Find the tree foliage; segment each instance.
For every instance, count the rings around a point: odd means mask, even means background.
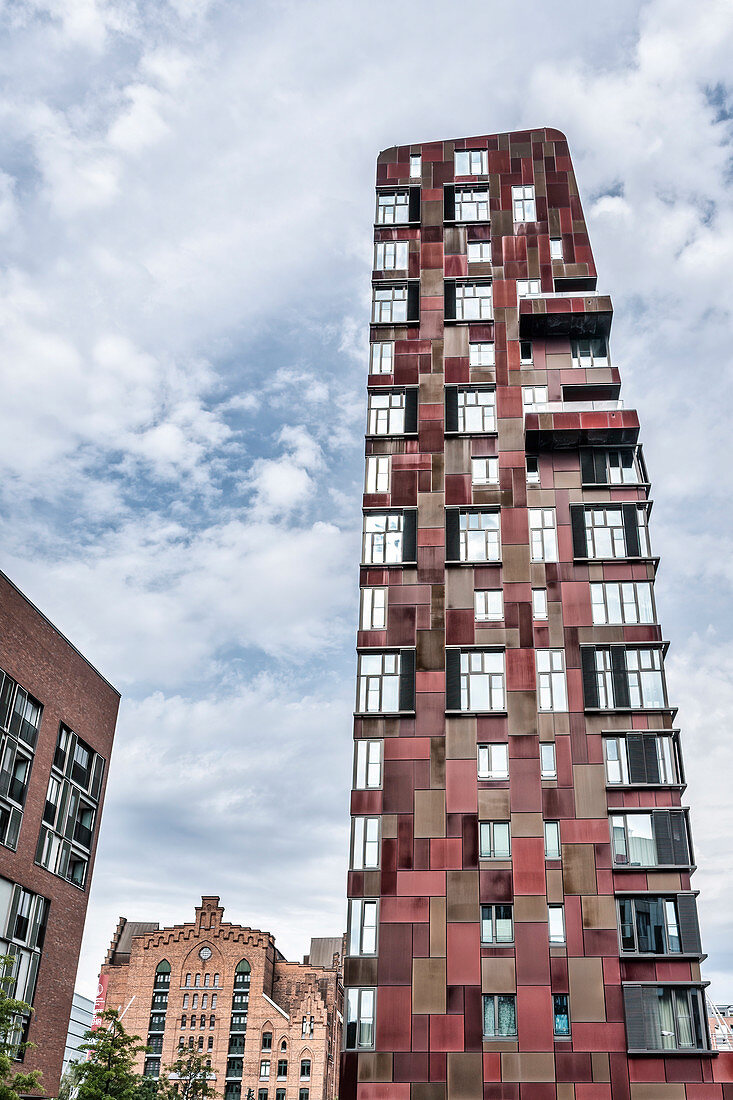
[[[142,1078],[134,1070],[135,1057],[148,1049],[137,1035],[129,1035],[125,1030],[115,1009],[108,1009],[100,1014],[101,1025],[95,1030],[88,1032],[80,1049],[91,1053],[89,1060],[79,1064],[77,1100],[137,1100]]]
[[[36,1045],[21,1041],[24,1016],[28,1016],[34,1011],[29,1004],[10,995],[10,991],[14,984],[17,959],[14,955],[0,955],[0,1100],[19,1100],[20,1095],[38,1089],[41,1081],[41,1071],[23,1071],[18,1069],[17,1060],[18,1054],[31,1049]]]
[[[174,1062],[166,1068],[161,1076],[158,1087],[158,1094],[165,1100],[203,1100],[216,1096],[217,1092],[209,1080],[210,1068],[210,1059],[204,1054],[189,1048],[180,1048]]]

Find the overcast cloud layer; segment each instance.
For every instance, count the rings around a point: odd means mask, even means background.
[[[78,984],[89,995],[119,914],[166,923],[188,919],[200,893],[219,893],[231,919],[273,931],[289,958],[304,953],[311,935],[340,933],[344,925],[347,829],[374,160],[391,144],[550,125],[568,134],[603,288],[615,296],[614,351],[627,404],[638,408],[654,487],[653,542],[663,559],[656,590],[670,648],[668,678],[684,736],[709,977],[717,1000],[733,1002],[731,753],[727,742],[733,721],[733,527],[730,502],[730,281],[733,262],[731,187],[733,8],[728,1],[528,0],[399,1],[7,0],[0,4],[0,530],[0,565],[124,693]]]

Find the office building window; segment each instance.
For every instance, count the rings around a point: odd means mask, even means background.
[[[371,455],[366,457],[365,474],[365,493],[388,493],[390,488],[390,455]]]
[[[536,213],[535,190],[533,185],[512,186],[512,199],[513,219],[515,223],[524,222],[532,222],[536,221]]]
[[[472,368],[491,367],[495,367],[495,346],[493,342],[473,342],[469,344],[469,366]]]
[[[499,481],[499,462],[498,457],[471,458],[471,469],[472,485],[475,487],[498,485]]]
[[[478,778],[484,780],[494,780],[505,779],[509,778],[508,744],[498,743],[477,745]]]
[[[479,823],[479,855],[481,859],[509,860],[511,856],[511,848],[510,825],[509,821],[487,821]]]
[[[468,242],[467,247],[467,259],[468,263],[491,263],[491,246],[490,241],[478,241],[476,242]]]
[[[457,283],[455,287],[456,301],[456,311],[455,316],[456,320],[468,321],[489,320],[493,319],[492,292],[491,283]]]
[[[613,646],[609,647],[583,647],[580,652],[583,671],[584,701],[586,709],[666,709],[667,703],[661,649]]]
[[[454,156],[454,170],[456,176],[475,176],[488,174],[488,150],[477,150],[455,151]]]
[[[386,341],[380,341],[372,344],[370,348],[370,374],[391,374],[394,370],[394,342]]]
[[[352,869],[357,870],[373,869],[379,867],[379,817],[352,817]]]
[[[561,859],[561,852],[560,827],[558,821],[545,821],[544,826],[545,858],[549,860]]]
[[[360,629],[365,630],[382,630],[386,628],[387,601],[387,587],[378,587],[361,589],[361,606]]]
[[[505,674],[503,650],[472,650],[460,651],[460,681],[461,711],[474,712],[504,711],[505,707]]]
[[[404,285],[399,286],[377,286],[373,288],[372,322],[377,323],[397,324],[406,323],[408,312],[408,288]]]
[[[506,1038],[512,1038],[517,1036],[516,1003],[516,995],[492,994],[483,994],[483,1039]]]
[[[400,652],[370,652],[359,654],[358,696],[357,711],[364,713],[398,712],[400,708]]]
[[[346,1022],[345,1049],[371,1049],[374,1045],[375,1001],[376,990],[365,986],[346,989]]]
[[[409,190],[390,192],[380,192],[377,196],[377,224],[386,225],[407,223],[409,219]]]
[[[555,516],[555,510],[551,508],[529,508],[529,524],[531,559],[534,562],[558,562],[558,546]]]
[[[547,590],[543,588],[532,588],[532,613],[534,621],[547,621],[548,615]]]
[[[565,671],[565,657],[563,649],[537,649],[536,654],[538,705],[540,711],[548,711],[563,712],[568,710],[567,690]]]
[[[666,986],[626,984],[624,988],[624,1001],[628,1047],[630,1051],[684,1051],[709,1049],[705,1019],[704,991],[697,987],[684,985]]]
[[[501,559],[500,533],[499,528],[500,517],[498,512],[471,512],[461,513],[459,517],[459,560],[467,562],[497,561]]]
[[[412,154],[410,157],[410,178],[415,179],[420,179],[421,177],[422,168],[421,155],[419,154]]]
[[[463,222],[489,221],[490,216],[489,209],[489,187],[456,187],[455,192],[455,221]]]
[[[503,593],[501,589],[493,590],[476,590],[474,595],[475,603],[475,622],[502,621],[504,616],[503,599]]]
[[[350,899],[349,904],[348,931],[349,954],[353,956],[374,955],[377,949],[378,900],[374,899]]]
[[[409,245],[407,241],[388,241],[375,243],[374,264],[374,269],[379,271],[390,270],[407,270]]]
[[[368,423],[367,434],[382,436],[405,434],[405,426],[406,394],[401,392],[370,393],[368,400]]]
[[[607,783],[611,785],[664,784],[678,784],[681,780],[674,740],[671,735],[635,732],[620,736],[605,736],[604,749]]]
[[[513,943],[514,939],[513,930],[513,907],[507,904],[481,905],[481,945],[500,945]]]
[[[556,751],[554,742],[542,742],[540,745],[540,770],[542,779],[552,779],[557,778]]]
[[[610,820],[613,857],[614,865],[623,867],[690,866],[690,851],[685,814],[683,810],[656,810],[650,813],[612,814]]]
[[[355,784],[355,790],[377,789],[381,788],[382,772],[382,740],[365,739],[356,741]]]
[[[402,512],[384,513],[369,512],[364,515],[363,524],[363,564],[395,564],[403,561],[405,516]]]
[[[496,393],[494,388],[481,388],[479,389],[458,389],[457,394],[457,431],[474,434],[496,432]]]
[[[595,507],[582,509],[580,513],[585,527],[585,545],[574,546],[576,556],[601,559],[648,556],[650,551],[647,523],[647,511],[644,505],[629,504],[615,507]],[[574,508],[572,512],[573,519],[578,513]],[[574,533],[574,542],[578,539]]]
[[[592,614],[594,625],[650,624],[655,622],[651,582],[599,582],[590,584]]]

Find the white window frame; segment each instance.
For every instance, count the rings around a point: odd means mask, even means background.
[[[566,942],[566,936],[564,904],[548,904],[548,934],[550,946],[564,946]]]
[[[362,564],[371,565],[397,564],[403,562],[403,539],[404,533],[403,514],[399,512],[387,513],[365,512],[363,522],[362,553]]]
[[[422,159],[421,154],[410,154],[410,179],[421,179],[422,173]]]
[[[454,175],[463,177],[488,175],[488,149],[472,149],[468,150],[454,150]]]
[[[493,341],[487,341],[479,342],[469,342],[469,364],[470,368],[493,368],[495,365],[495,345]]]
[[[389,391],[380,392],[370,392],[368,396],[368,418],[367,435],[382,437],[405,434],[406,391]]]
[[[518,185],[512,187],[512,202],[513,220],[515,223],[530,222],[534,222],[537,220],[536,209],[536,202],[535,189],[534,185]]]
[[[541,779],[557,779],[557,773],[556,748],[555,742],[547,741],[549,742],[540,742],[540,773]]]
[[[607,786],[631,786],[626,735],[606,734],[603,739],[605,772]],[[658,733],[654,731],[635,731],[641,733],[654,732],[660,785],[675,785],[680,783],[681,779],[675,742],[672,733]],[[632,785],[639,785],[637,780]]]
[[[477,387],[473,388],[459,388],[457,394],[457,406],[458,412],[457,429],[459,433],[470,434],[490,434],[496,432],[496,391],[494,387]]]
[[[493,319],[493,307],[492,286],[491,282],[474,283],[470,282],[458,282],[455,287],[456,293],[456,320],[463,321],[487,321]]]
[[[361,589],[360,630],[386,630],[387,618],[388,587],[366,587]]]
[[[544,821],[544,834],[545,860],[553,860],[560,859],[562,851],[560,831],[560,823],[556,820]]]
[[[506,946],[514,943],[514,932],[513,905],[509,903],[483,903],[481,907],[480,923],[481,927],[480,933],[482,946]],[[499,918],[503,924],[508,921],[510,934],[508,939],[505,935],[499,936],[498,931],[499,920],[496,913],[499,908],[509,910],[510,916]],[[490,935],[487,939],[485,933],[488,928]]]
[[[561,237],[550,237],[550,260],[563,260],[563,242]]]
[[[511,860],[511,825],[509,821],[490,820],[490,821],[479,821],[479,860]],[[500,838],[498,843],[502,846],[497,845],[497,836]]]
[[[467,243],[467,260],[468,264],[477,263],[491,264],[491,241],[471,241]]]
[[[383,743],[381,739],[373,739],[358,739],[355,744],[354,790],[362,790],[381,789],[382,783],[382,763]]]
[[[370,346],[370,374],[378,375],[391,374],[394,372],[394,341],[375,341]]]
[[[470,512],[461,512],[459,516],[459,560],[466,562],[496,562],[501,561],[500,513],[496,511],[472,511]]]
[[[456,186],[455,191],[455,222],[490,222],[490,196],[488,187]]]
[[[381,271],[407,271],[409,263],[409,241],[381,241],[374,244],[374,270]]]
[[[610,360],[607,337],[593,337],[589,338],[571,338],[571,359],[573,368],[589,369],[595,367],[607,368],[610,364]]]
[[[407,324],[408,290],[405,284],[394,286],[388,286],[378,285],[373,288],[372,307],[372,322],[376,324]]]
[[[503,712],[506,708],[506,675],[504,650],[496,649],[473,649],[460,651],[460,686],[461,696],[460,711],[465,712],[478,712],[482,713]]]
[[[668,703],[662,650],[655,647],[626,647],[626,671],[631,709],[657,710],[666,708]]]
[[[613,581],[609,582],[590,582],[590,588],[593,625],[655,624],[656,620],[653,595],[653,584],[648,581]]]
[[[532,588],[531,592],[532,596],[532,616],[534,621],[548,621],[548,609],[547,588]]]
[[[517,994],[500,994],[482,993],[482,1034],[484,1041],[499,1040],[515,1040],[518,1034],[517,1015]],[[514,1022],[512,1031],[501,1031],[497,1026],[499,1018],[501,1002],[511,1002]],[[487,1006],[489,1001],[493,1003],[492,1012],[494,1023],[494,1032],[486,1032]]]
[[[523,413],[538,412],[544,410],[548,403],[548,386],[523,386],[522,391]]]
[[[541,295],[541,280],[538,278],[532,278],[530,279],[518,279],[516,286],[518,299],[533,296],[537,296]]]
[[[345,990],[346,1010],[346,1017],[345,1040],[348,1044],[348,1034],[350,1026],[355,1025],[356,1029],[356,1041],[353,1047],[346,1046],[345,1049],[367,1050],[375,1048],[375,1029],[376,987],[349,987]]]
[[[477,777],[481,780],[504,780],[509,778],[509,766],[508,743],[504,742],[493,742],[477,745]]]
[[[379,816],[352,816],[352,849],[351,870],[367,870],[378,869],[380,865],[380,843],[381,837],[380,820]]]
[[[539,460],[539,456],[533,455],[526,455],[526,476],[527,484],[535,485],[539,485],[541,480],[540,475]]]
[[[568,712],[568,704],[565,661],[565,653],[562,648],[536,649],[537,687],[537,693],[538,711],[543,712]]]
[[[504,617],[503,594],[503,589],[479,589],[474,592],[475,622],[488,622],[503,621]]]
[[[499,461],[498,457],[488,456],[486,457],[473,457],[471,460],[471,478],[473,487],[493,486],[499,484]]]
[[[348,954],[352,957],[376,955],[377,951],[378,917],[379,899],[349,899],[348,929]]]
[[[401,663],[399,651],[371,651],[358,654],[358,679],[357,712],[378,714],[383,713],[399,713],[399,698]]]
[[[559,561],[555,508],[528,508],[531,558],[531,562],[555,562]]]
[[[365,494],[387,493],[390,491],[391,455],[367,455],[365,463]]]
[[[377,192],[377,199],[376,224],[381,225],[390,225],[407,224],[409,220],[409,189],[396,189],[392,191]]]

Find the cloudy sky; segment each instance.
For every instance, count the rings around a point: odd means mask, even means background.
[[[668,674],[685,741],[708,963],[716,999],[733,1001],[730,730],[733,725],[733,527],[730,503],[731,314],[733,5],[727,0],[552,0],[420,0],[3,0],[0,4],[0,565],[124,693],[79,978],[79,990],[89,995],[118,915],[169,922],[187,919],[201,893],[219,893],[231,919],[272,930],[288,957],[302,955],[312,934],[336,934],[343,928],[373,177],[376,152],[393,144],[548,125],[568,134],[604,290],[615,299],[613,354],[623,373],[625,402],[639,409],[654,488],[653,548],[664,557],[656,588],[670,651]]]

